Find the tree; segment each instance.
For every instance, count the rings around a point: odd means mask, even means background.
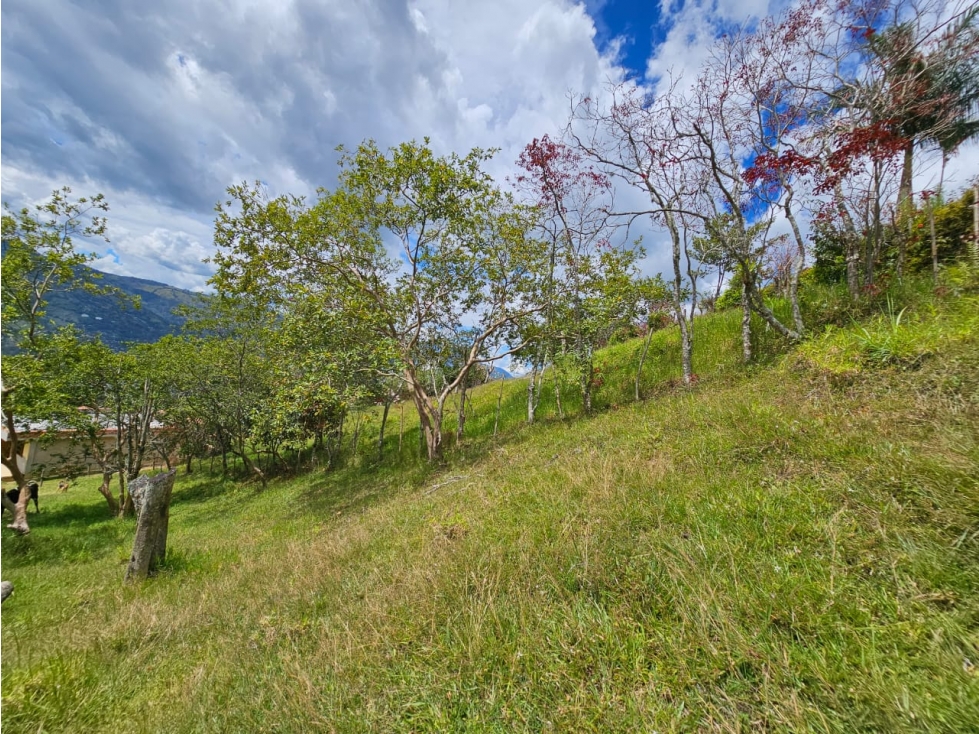
[[[575,377],[581,388],[584,411],[590,412],[595,381],[594,352],[622,325],[634,320],[639,298],[636,263],[644,254],[638,243],[613,243],[618,229],[611,220],[611,183],[609,177],[584,160],[580,151],[545,136],[526,145],[517,162],[524,172],[516,178],[516,183],[529,199],[538,215],[536,222],[549,249],[544,311],[538,353],[534,356],[528,401],[528,416],[532,423],[534,411],[534,374],[550,357],[554,364]]]
[[[229,190],[232,198],[220,206],[216,229],[218,271],[214,282],[221,291],[254,293],[279,307],[287,309],[290,300],[306,292],[325,293],[361,331],[391,345],[418,412],[430,461],[441,457],[442,423],[447,399],[475,366],[491,359],[480,355],[501,350],[506,354],[522,345],[508,343],[520,321],[541,309],[542,248],[527,237],[528,214],[498,190],[481,168],[491,154],[477,149],[464,156],[436,157],[427,144],[405,143],[383,154],[372,141],[342,155],[339,188],[333,192],[324,191],[311,209],[300,199],[282,197],[270,200],[260,187],[237,186]],[[432,391],[424,381],[422,345],[437,338],[462,332],[465,323],[469,336],[467,353],[442,389]]]
[[[39,358],[46,347],[50,329],[45,317],[48,298],[52,292],[81,288],[98,293],[119,293],[115,289],[98,287],[92,280],[99,274],[80,267],[95,256],[75,251],[74,238],[105,238],[107,204],[101,194],[88,198],[70,199],[71,190],[66,187],[53,192],[50,201],[14,212],[5,204],[2,218],[3,260],[3,276],[0,286],[2,297],[2,336],[16,349],[16,354],[7,353],[4,363],[3,410],[5,430],[1,460],[21,489],[12,528],[22,533],[30,532],[26,517],[26,506],[30,495],[25,476],[16,463],[22,447],[14,416],[32,408],[43,408],[52,395],[45,387],[46,377],[39,368],[44,362]]]
[[[848,288],[855,299],[863,287],[873,286],[877,264],[885,248],[885,213],[888,201],[896,194],[896,212],[905,226],[910,226],[914,150],[929,144],[941,149],[943,158],[979,130],[979,124],[970,118],[979,100],[979,69],[976,52],[979,47],[975,6],[956,0],[886,0],[882,3],[859,0],[836,4],[825,0],[810,0],[792,11],[764,37],[773,39],[769,53],[775,57],[782,46],[794,62],[777,64],[777,87],[793,99],[809,98],[808,105],[794,107],[804,112],[789,129],[791,145],[779,151],[763,151],[748,171],[756,180],[810,181],[810,208],[819,223],[823,240],[832,229],[843,246]],[[910,234],[899,238],[897,273],[902,273]]]
[[[98,287],[93,281],[101,276],[96,271],[82,270],[81,266],[95,258],[95,254],[78,252],[74,244],[74,238],[106,240],[107,220],[101,213],[108,211],[108,205],[101,193],[89,198],[70,199],[71,189],[65,187],[53,192],[50,201],[14,212],[5,204],[2,219],[2,238],[4,242],[2,292],[2,312],[3,334],[21,350],[36,346],[47,325],[44,319],[48,300],[52,292],[82,288],[93,293],[119,293],[116,289]]]
[[[633,86],[621,84],[610,89],[611,104],[606,108],[590,98],[584,98],[575,105],[567,132],[577,148],[590,160],[598,164],[606,175],[640,190],[649,201],[650,209],[614,213],[630,222],[639,217],[649,216],[654,224],[665,230],[670,238],[673,272],[671,297],[674,314],[680,330],[683,380],[687,385],[693,382],[693,321],[685,308],[685,279],[681,268],[684,255],[684,235],[689,212],[687,208],[701,183],[689,175],[691,169],[682,165],[691,155],[690,138],[676,135],[670,98],[675,92],[675,86],[655,99],[649,99]]]
[[[227,454],[240,459],[248,474],[258,478],[264,487],[268,477],[255,460],[267,438],[255,430],[256,419],[267,414],[276,391],[274,333],[275,313],[247,298],[221,296],[208,299],[203,307],[191,312],[183,337],[165,341],[170,379],[162,407],[167,425],[187,436],[201,431],[211,451],[222,454],[222,470],[227,471]]]
[[[115,352],[98,339],[81,340],[73,329],[67,328],[46,337],[31,355],[31,363],[37,366],[42,388],[20,403],[19,409],[21,416],[34,420],[55,423],[59,429],[70,431],[72,439],[67,462],[79,454],[99,465],[104,482],[99,489],[105,498],[113,515],[131,514],[133,506],[126,485],[139,475],[150,439],[160,381],[153,373],[153,345],[139,345],[126,352]],[[118,500],[111,492],[110,481],[114,474],[119,476]],[[21,380],[26,387],[33,388],[31,381]]]

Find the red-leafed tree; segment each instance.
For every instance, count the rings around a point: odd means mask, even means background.
[[[673,278],[671,292],[672,308],[681,333],[681,360],[684,383],[693,383],[693,324],[684,302],[687,290],[682,265],[685,252],[684,234],[688,227],[697,227],[697,217],[690,217],[690,204],[703,185],[691,166],[691,139],[676,134],[674,117],[677,111],[671,102],[675,88],[653,100],[640,89],[626,83],[614,86],[609,90],[608,105],[589,98],[580,99],[574,107],[567,134],[587,158],[597,164],[610,178],[637,192],[645,202],[634,210],[618,210],[616,214],[629,224],[641,217],[649,217],[654,226],[666,232],[671,246]]]
[[[521,171],[513,181],[538,213],[538,225],[550,247],[544,309],[539,326],[542,332],[533,349],[528,394],[528,420],[532,422],[539,397],[535,377],[544,364],[550,362],[573,376],[580,385],[584,410],[590,413],[593,391],[597,384],[593,353],[616,328],[634,317],[639,298],[635,264],[642,251],[617,238],[618,230],[609,213],[612,208],[612,187],[609,177],[584,158],[581,151],[545,136],[526,145],[517,162]]]

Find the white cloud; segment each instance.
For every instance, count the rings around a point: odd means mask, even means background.
[[[262,179],[273,193],[308,195],[335,182],[335,146],[374,137],[382,147],[428,135],[439,152],[464,152],[475,146],[501,148],[490,169],[502,182],[522,148],[532,138],[561,131],[569,114],[569,92],[597,97],[605,82],[624,79],[614,40],[601,52],[596,47],[596,26],[588,12],[602,8],[601,0],[575,4],[567,0],[507,0],[480,2],[374,0],[354,3],[331,0],[229,0],[220,7],[186,0],[147,3],[107,0],[96,9],[64,0],[8,0],[3,5],[3,198],[15,206],[42,199],[53,188],[70,183],[78,194],[103,191],[111,202],[110,233],[119,262],[108,256],[98,262],[109,270],[201,289],[209,272],[198,261],[212,252],[213,206],[230,183]],[[682,4],[661,0],[670,15],[670,31],[647,63],[650,74],[683,70],[691,79],[718,27],[767,12],[779,0],[695,0]],[[647,231],[648,269],[665,269],[668,256],[660,237]],[[622,192],[621,204],[641,203],[635,192]],[[976,147],[962,157],[976,171]]]
[[[210,252],[211,209],[228,184],[261,178],[273,193],[308,194],[335,181],[336,144],[352,146],[371,136],[384,146],[429,135],[440,152],[465,151],[474,146],[502,148],[492,167],[502,181],[523,145],[535,136],[556,132],[567,119],[569,91],[589,91],[621,73],[594,45],[595,26],[582,6],[556,0],[467,3],[425,0],[406,6],[390,0],[354,4],[311,0],[277,3],[231,0],[219,14],[208,6],[184,0],[145,5],[109,1],[97,13],[64,0],[11,0],[3,4],[4,42],[3,195],[14,205],[41,198],[53,188],[72,183],[78,193],[102,190],[111,202],[110,226],[119,263],[109,257],[98,262],[109,270],[201,288],[207,273],[195,261]]]

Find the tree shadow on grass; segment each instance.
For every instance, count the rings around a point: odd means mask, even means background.
[[[389,467],[366,464],[359,467],[346,468],[330,473],[322,473],[311,481],[293,500],[292,517],[311,516],[322,519],[362,512],[397,495],[408,487],[417,487],[432,470],[426,466],[411,466],[393,465]]]
[[[29,516],[31,534],[24,536],[14,535],[4,528],[2,546],[4,561],[19,566],[31,566],[88,561],[105,556],[115,551],[118,546],[131,540],[135,523],[130,519],[119,519],[111,517],[106,504],[90,503],[65,504]]]
[[[219,476],[180,475],[182,481],[175,485],[171,498],[171,506],[203,503],[225,495],[240,493],[244,483],[235,479]]]

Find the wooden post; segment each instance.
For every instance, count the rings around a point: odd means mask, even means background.
[[[169,508],[176,471],[172,471],[152,477],[142,475],[130,484],[129,491],[132,498],[138,515],[137,528],[132,555],[124,577],[127,582],[142,581],[165,559],[169,517]]]

